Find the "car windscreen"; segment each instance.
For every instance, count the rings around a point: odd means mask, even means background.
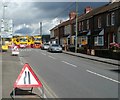
[[[27,42],[27,38],[20,38],[20,42]]]
[[[40,39],[42,38],[36,38],[33,40],[38,41],[42,40]]]
[[[55,44],[51,45],[54,47],[59,47],[59,45]]]
[[[49,44],[44,44],[45,46],[49,46]]]

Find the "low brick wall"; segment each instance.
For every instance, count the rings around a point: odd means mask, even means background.
[[[110,50],[95,50],[95,56],[99,56],[100,57],[113,59],[118,60],[120,60],[120,52],[114,52]]]

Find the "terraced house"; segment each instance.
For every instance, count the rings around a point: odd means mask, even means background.
[[[87,53],[88,50],[95,50],[99,49],[101,50],[105,49],[109,49],[111,43],[120,43],[120,2],[112,2],[110,3],[109,3],[100,7],[93,9],[91,7],[87,7],[85,8],[85,12],[79,16],[78,17],[78,30],[77,35],[78,43],[78,48],[83,47],[84,49],[84,53]],[[49,31],[51,31],[51,32],[52,37],[50,38],[54,38],[59,44],[64,46],[66,44],[68,47],[75,46],[75,42],[76,26],[76,16],[75,12],[71,12],[69,16],[70,16],[69,20],[66,21],[61,23]],[[57,28],[57,32],[56,30]]]

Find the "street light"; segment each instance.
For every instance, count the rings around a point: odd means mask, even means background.
[[[5,18],[5,9],[7,6],[8,5],[3,4],[3,21]]]

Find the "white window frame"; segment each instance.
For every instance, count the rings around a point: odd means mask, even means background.
[[[101,17],[98,17],[98,28],[101,28]]]
[[[88,31],[90,27],[89,26],[89,20],[87,20],[87,29]]]
[[[75,34],[76,32],[76,24],[73,25],[74,29]]]
[[[82,20],[81,24],[81,28],[83,31],[83,29],[84,24]]]
[[[113,43],[115,43],[115,34],[113,34]]]
[[[110,14],[107,14],[106,19],[106,25],[109,26],[110,26],[109,20],[110,16]]]
[[[52,30],[50,35],[50,39],[51,38],[55,36],[54,30]]]
[[[79,22],[79,31],[81,31],[81,22]]]
[[[113,13],[115,12],[111,13],[111,25],[115,25],[115,13]]]
[[[64,27],[64,34],[66,35],[70,34],[71,30],[71,26],[69,25],[68,25]]]
[[[104,36],[103,35],[99,35],[99,36],[94,37],[94,46],[104,46]],[[99,42],[100,37],[102,39],[102,43]]]

